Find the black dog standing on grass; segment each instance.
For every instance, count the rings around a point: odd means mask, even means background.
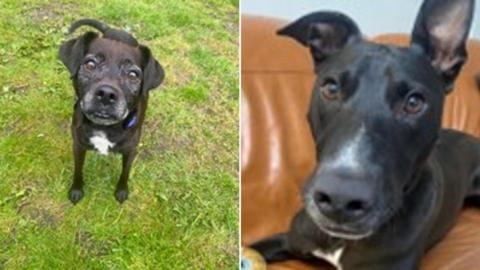
[[[92,26],[104,34],[101,38],[95,32],[88,32],[77,38],[65,42],[61,47],[59,53],[60,58],[70,72],[77,99],[74,108],[72,124],[73,146],[74,160],[75,164],[73,182],[69,192],[69,200],[76,204],[83,196],[83,176],[82,171],[87,150],[95,149],[102,154],[106,154],[110,151],[121,153],[123,157],[122,172],[116,188],[115,195],[116,200],[121,203],[128,198],[128,179],[130,169],[136,154],[136,148],[139,142],[150,90],[160,85],[164,77],[163,69],[146,46],[140,45],[135,38],[125,31],[113,29],[98,21],[89,19],[78,20],[70,26],[69,34],[84,25]]]
[[[443,237],[453,225],[466,198],[480,196],[480,140],[457,131],[440,129],[444,96],[452,90],[454,81],[467,57],[465,45],[472,19],[474,0],[426,0],[422,6],[413,30],[411,46],[407,48],[376,44],[362,40],[360,32],[354,22],[344,15],[332,12],[318,12],[303,17],[282,29],[279,34],[291,37],[309,48],[313,57],[317,76],[313,90],[308,118],[316,144],[317,165],[303,191],[304,207],[295,217],[288,232],[273,236],[251,245],[270,262],[298,258],[307,260],[323,258],[343,270],[407,270],[418,269],[423,254]]]

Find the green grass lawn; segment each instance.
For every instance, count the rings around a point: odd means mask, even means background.
[[[238,0],[223,1],[219,0],[136,0],[83,1],[57,0],[0,0],[0,269],[238,269],[238,44]],[[84,169],[85,197],[75,207],[67,200],[67,193],[73,173],[70,126],[74,97],[68,72],[57,58],[58,46],[68,38],[65,34],[71,22],[84,17],[100,19],[111,25],[132,31],[140,42],[149,46],[166,70],[166,79],[159,89],[152,91],[138,157],[131,171],[129,199],[120,206],[112,195],[121,170],[121,156],[103,156],[90,152]],[[92,29],[84,26],[78,33]]]

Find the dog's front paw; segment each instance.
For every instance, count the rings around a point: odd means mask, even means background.
[[[115,193],[115,197],[116,199],[119,203],[123,203],[128,197],[128,188],[124,188],[126,189],[116,189]]]
[[[78,203],[83,197],[84,195],[84,193],[82,189],[75,188],[71,188],[69,192],[69,200],[74,204]]]

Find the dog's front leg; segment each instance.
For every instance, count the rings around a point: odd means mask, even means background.
[[[115,196],[116,200],[120,203],[123,203],[128,197],[128,181],[130,169],[136,155],[136,149],[133,150],[125,153],[123,153],[122,166],[122,172],[119,180],[116,187]]]
[[[82,199],[84,194],[83,189],[83,167],[85,159],[86,150],[78,144],[74,142],[73,148],[74,160],[74,173],[73,182],[69,191],[69,198],[71,202],[75,204]]]
[[[274,235],[270,237],[257,242],[249,246],[254,249],[261,254],[264,259],[265,259],[267,263],[277,262],[295,258],[290,252],[288,245],[288,238],[286,233],[279,233],[281,234]]]

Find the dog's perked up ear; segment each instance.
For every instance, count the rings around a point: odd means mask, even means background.
[[[276,34],[292,37],[303,45],[309,47],[316,65],[317,64],[326,58],[339,50],[347,44],[361,39],[361,33],[355,22],[346,15],[336,12],[315,12],[300,18],[294,22],[279,30]]]
[[[97,38],[97,34],[92,32],[88,32],[83,35],[77,38],[72,39],[62,44],[62,45],[59,51],[59,58],[68,69],[72,76],[76,74],[81,64],[82,60],[86,53],[88,49],[89,44],[96,38]]]
[[[156,59],[152,56],[150,49],[145,46],[140,45],[140,49],[142,54],[143,67],[143,79],[142,88],[143,92],[153,89],[160,85],[163,82],[165,74],[163,68]]]
[[[412,35],[412,47],[419,47],[422,51],[429,59],[432,65],[437,71],[445,83],[446,87],[446,93],[449,93],[453,88],[454,81],[461,69],[467,57],[466,42],[472,21],[474,5],[474,0],[425,0],[421,8],[416,20]]]

